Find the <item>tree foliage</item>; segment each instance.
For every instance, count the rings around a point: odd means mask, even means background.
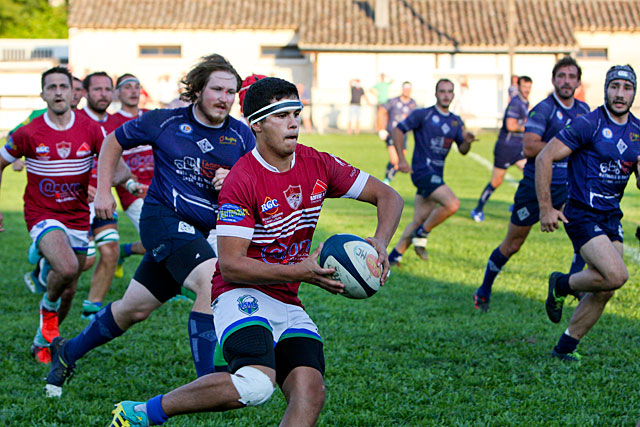
[[[67,23],[67,5],[56,7],[50,6],[47,0],[0,0],[0,38],[68,38]]]

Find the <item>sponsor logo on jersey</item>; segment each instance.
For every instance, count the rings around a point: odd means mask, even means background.
[[[631,132],[630,131],[629,138],[631,142],[636,142],[640,141],[640,134],[635,133]]]
[[[90,147],[86,142],[82,142],[84,143],[80,146],[76,152],[76,156],[79,157],[85,157],[91,154],[92,152]]]
[[[439,116],[434,114],[432,117],[432,121],[436,124],[438,124],[440,122],[440,118]]]
[[[563,120],[563,115],[561,111],[557,111],[556,114],[556,118],[557,116],[558,120]]]
[[[237,139],[232,137],[229,137],[224,135],[219,138],[219,142],[220,144],[229,145],[236,145],[237,143]]]
[[[300,259],[308,256],[311,246],[311,239],[306,239],[299,242],[293,242],[288,246],[283,243],[277,241],[262,248],[261,255],[263,261],[268,264],[291,264],[299,262]]]
[[[6,142],[5,147],[8,150],[15,150],[16,148],[16,146],[11,135],[9,135]]]
[[[245,314],[251,315],[258,311],[259,307],[258,300],[254,297],[250,295],[243,295],[237,299],[238,303],[238,310]]]
[[[69,142],[63,141],[56,144],[56,149],[58,154],[61,158],[66,159],[69,155],[71,151],[71,145],[73,145]]]
[[[37,155],[41,157],[48,157],[48,156],[50,152],[50,147],[46,146],[44,143],[40,143],[36,148],[35,150]]]
[[[219,208],[217,220],[228,223],[236,223],[241,221],[245,218],[248,213],[248,211],[235,204],[226,203],[220,206]]]
[[[213,150],[214,149],[213,145],[209,142],[207,138],[204,138],[200,140],[196,142],[196,143],[202,152],[202,153],[206,153]]]
[[[327,184],[322,181],[318,178],[316,181],[310,197],[310,200],[312,203],[322,201],[326,193],[327,189]]]
[[[179,221],[178,226],[178,232],[182,233],[195,234],[195,230],[194,226],[183,221]]]
[[[611,130],[611,129],[605,127],[604,129],[603,127],[602,133],[603,137],[608,139],[612,138],[613,134]]]
[[[302,199],[302,192],[300,184],[296,186],[290,185],[283,193],[290,207],[295,210],[300,206]]]
[[[278,212],[278,210],[279,204],[277,199],[271,199],[271,198],[267,196],[264,201],[264,202],[261,206],[261,212],[271,216]]]
[[[182,133],[187,134],[191,134],[193,131],[192,125],[185,123],[179,125],[179,129]]]
[[[622,154],[628,147],[628,145],[621,139],[620,138],[616,145],[620,154]]]

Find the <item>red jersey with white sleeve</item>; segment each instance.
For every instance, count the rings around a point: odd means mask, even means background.
[[[241,158],[233,167],[226,178],[219,196],[219,209],[216,228],[218,236],[240,237],[251,241],[246,256],[268,264],[297,264],[309,256],[312,239],[324,199],[329,198],[358,198],[370,176],[335,156],[298,144],[295,151],[291,169],[285,172],[280,172],[265,161],[255,149]],[[238,288],[254,288],[284,303],[302,306],[298,296],[300,282],[263,285],[224,282],[218,265],[212,280],[212,302],[224,292]]]
[[[110,113],[105,113],[105,117],[103,119],[99,119],[86,105],[82,110],[76,110],[77,114],[87,118],[93,121],[98,124],[102,131],[103,139],[110,133],[114,131],[119,125],[114,118],[114,115],[108,114]],[[98,153],[97,153],[92,166],[91,174],[89,184],[94,187],[97,187],[97,169]]]
[[[87,189],[94,155],[99,152],[103,139],[102,131],[94,122],[79,114],[71,112],[71,119],[65,130],[58,130],[46,113],[19,129],[9,137],[7,144],[0,149],[0,155],[7,161],[12,162],[23,156],[26,158],[27,181],[24,197],[24,215],[28,230],[40,221],[46,219],[57,219],[70,229],[89,230],[89,208],[87,200]]]
[[[144,145],[128,149],[123,151],[123,159],[137,179],[137,181],[143,184],[150,185],[153,177],[154,163],[152,147],[148,145]],[[130,205],[136,201],[139,197],[130,193],[123,185],[118,185],[116,190],[124,210],[128,209]],[[148,109],[139,109],[138,116],[134,116],[122,110],[119,111],[112,116],[117,123],[116,127],[120,127],[124,123],[139,116],[148,111]]]

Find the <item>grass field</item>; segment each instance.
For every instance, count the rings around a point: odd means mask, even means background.
[[[631,278],[609,303],[601,320],[580,345],[581,365],[568,365],[548,356],[576,305],[570,302],[559,325],[550,324],[544,310],[548,274],[554,270],[568,271],[572,249],[564,231],[543,235],[536,226],[520,253],[513,257],[495,283],[490,313],[478,313],[473,308],[472,293],[480,283],[488,256],[504,237],[515,186],[507,181],[493,196],[485,210],[487,220],[481,224],[473,223],[468,213],[489,178],[490,171],[475,158],[451,152],[444,178],[461,200],[461,210],[429,235],[429,263],[419,260],[410,248],[401,267],[394,269],[386,286],[371,299],[356,301],[333,295],[311,285],[301,286],[301,298],[325,339],[327,400],[318,424],[324,426],[633,426],[640,416],[639,381],[640,375],[639,268],[634,250],[624,254]],[[27,292],[21,277],[29,268],[25,255],[29,242],[22,214],[22,193],[26,174],[4,171],[0,201],[6,231],[0,234],[0,369],[0,426],[106,426],[113,403],[126,399],[143,400],[192,380],[195,374],[189,350],[186,327],[189,303],[168,303],[122,337],[88,354],[80,361],[75,378],[66,386],[61,400],[46,400],[43,389],[47,368],[36,364],[27,353],[38,322],[37,307],[40,298]],[[380,178],[387,160],[383,144],[373,135],[302,136],[301,142],[336,154]],[[369,236],[375,229],[375,208],[349,200],[328,200],[325,205],[313,245],[340,231]],[[277,425],[286,403],[278,391],[270,401],[261,407],[219,414],[200,414],[174,418],[166,426],[256,426]],[[622,207],[626,214],[623,223],[629,246],[636,249],[635,227],[640,218],[640,194],[630,185]],[[83,275],[72,311],[60,328],[63,336],[74,336],[87,324],[80,319],[80,304],[88,292],[89,274]],[[408,176],[402,174],[392,183],[407,202],[400,227],[392,245],[411,218],[414,190]],[[134,259],[126,263],[125,279],[115,280],[107,300],[119,299],[136,267]],[[486,133],[472,148],[472,153],[491,161],[495,135]],[[133,240],[135,232],[124,214],[120,223],[122,240]],[[520,171],[509,171],[517,180]]]

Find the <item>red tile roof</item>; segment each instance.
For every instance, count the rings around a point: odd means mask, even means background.
[[[71,0],[68,21],[69,27],[103,29],[212,29],[297,29],[300,48],[310,50],[346,50],[363,49],[385,51],[472,51],[476,50],[503,51],[507,48],[507,0],[388,0],[390,24],[388,28],[377,28],[374,23],[374,0]],[[640,0],[514,0],[516,12],[516,50],[567,50],[576,46],[574,32],[579,31],[640,31]]]

